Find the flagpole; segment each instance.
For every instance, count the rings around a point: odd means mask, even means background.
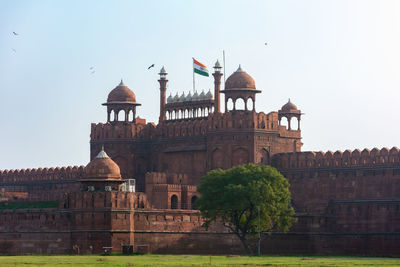
[[[223,74],[224,78],[224,87],[225,85],[226,80],[225,69],[226,69],[225,66],[225,50],[223,50],[223,58],[224,72],[224,76]]]
[[[194,63],[194,58],[192,58],[192,63],[193,77],[193,95],[195,92],[195,75],[194,68],[193,63],[194,65],[193,61]]]

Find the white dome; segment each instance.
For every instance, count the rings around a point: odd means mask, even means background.
[[[170,94],[168,98],[167,99],[167,103],[169,103],[173,102],[173,98],[171,94]]]
[[[192,96],[191,92],[189,92],[186,97],[186,101],[192,101]]]
[[[211,90],[209,90],[206,95],[206,99],[213,99],[213,93],[212,95]]]
[[[173,99],[173,102],[179,102],[179,97],[177,92]]]
[[[196,90],[195,93],[193,95],[192,100],[194,101],[198,101],[199,100],[199,96]]]
[[[206,96],[204,91],[203,89],[199,97],[199,100],[205,100],[206,98]]]
[[[180,102],[185,102],[186,98],[185,100],[185,94],[184,91],[180,97]]]

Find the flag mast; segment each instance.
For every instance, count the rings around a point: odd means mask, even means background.
[[[225,50],[223,50],[223,62],[224,76],[223,74],[224,78],[224,89],[225,87],[226,78],[225,71],[226,70],[225,63]]]
[[[195,92],[195,78],[194,65],[193,67],[194,62],[194,58],[192,56],[192,64],[193,78],[193,95]]]

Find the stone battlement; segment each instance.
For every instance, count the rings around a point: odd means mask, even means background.
[[[114,139],[153,139],[155,132],[155,125],[152,123],[145,124],[139,123],[119,122],[115,122],[111,123],[110,122],[106,123],[97,123],[99,124],[91,123],[91,141],[98,141]]]
[[[83,174],[84,170],[84,166],[67,166],[69,167],[43,168],[7,170],[0,170],[0,183],[11,183],[41,181],[71,180],[76,180],[81,178]]]
[[[272,164],[280,170],[295,169],[324,168],[335,168],[358,167],[372,167],[396,164],[400,163],[400,150],[396,146],[390,149],[386,148],[379,149],[375,148],[371,150],[367,149],[362,150],[356,149],[352,151],[350,150],[331,152],[332,151],[322,152],[307,152],[281,153],[277,154],[272,157]]]

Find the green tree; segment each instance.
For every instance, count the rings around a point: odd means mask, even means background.
[[[248,254],[252,254],[252,250],[248,243],[249,237],[257,233],[258,227],[258,210],[260,210],[260,231],[267,232],[279,229],[284,232],[288,231],[290,227],[295,220],[294,216],[294,210],[291,205],[291,197],[289,189],[289,182],[283,175],[274,168],[266,165],[261,166],[250,164],[233,167],[227,170],[218,169],[208,172],[206,176],[202,178],[198,191],[201,193],[201,197],[196,202],[205,220],[204,226],[208,228],[212,222],[220,222],[238,236]]]

